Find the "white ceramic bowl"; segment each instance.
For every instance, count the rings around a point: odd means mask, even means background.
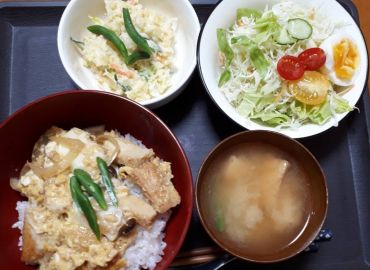
[[[156,108],[167,103],[176,97],[186,86],[190,79],[196,65],[196,46],[200,28],[199,20],[194,9],[188,0],[162,0],[158,1],[152,0],[139,0],[143,6],[169,16],[178,18],[178,27],[176,32],[175,55],[174,63],[175,71],[171,79],[171,87],[162,96],[141,102],[139,103],[150,108]],[[86,29],[92,23],[88,16],[94,16],[103,17],[105,13],[104,0],[71,0],[63,14],[59,26],[57,40],[59,54],[62,62],[67,72],[74,82],[82,89],[88,90],[93,89],[100,90],[101,88],[94,75],[91,71],[83,66],[78,60],[81,56],[70,40],[70,37],[79,37]]]
[[[332,119],[323,125],[308,124],[296,129],[278,129],[261,125],[254,122],[239,115],[235,109],[230,105],[218,87],[218,78],[220,71],[218,61],[218,46],[216,34],[216,28],[228,28],[235,20],[236,14],[236,10],[241,7],[248,7],[263,10],[266,5],[278,2],[273,0],[222,0],[217,6],[206,22],[200,36],[198,44],[198,65],[203,82],[210,96],[219,107],[234,121],[245,128],[251,130],[256,130],[258,129],[276,131],[284,134],[293,138],[299,138],[311,136],[322,132],[332,127],[339,121],[345,117],[347,113],[339,114],[336,119]],[[353,107],[360,98],[365,86],[368,69],[368,60],[366,46],[361,32],[352,18],[339,3],[334,0],[293,0],[306,6],[318,7],[320,13],[325,14],[328,18],[342,21],[346,26],[339,31],[345,31],[350,33],[358,47],[361,56],[360,63],[360,70],[353,88],[343,96]]]

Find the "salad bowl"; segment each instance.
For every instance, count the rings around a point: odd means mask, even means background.
[[[368,71],[368,60],[367,51],[363,35],[353,19],[339,3],[334,0],[316,0],[310,1],[298,0],[293,2],[305,10],[315,10],[317,16],[324,18],[332,29],[325,29],[328,35],[323,42],[310,44],[307,40],[308,47],[320,47],[326,43],[329,49],[334,46],[331,40],[339,40],[348,36],[356,46],[359,59],[357,69],[350,86],[344,91],[335,95],[340,96],[341,104],[345,104],[346,108],[342,110],[338,109],[339,105],[334,105],[332,100],[319,106],[303,105],[305,111],[315,112],[315,116],[307,114],[307,119],[299,119],[295,122],[286,115],[279,115],[286,120],[284,124],[276,123],[267,123],[260,119],[269,119],[268,111],[263,108],[258,112],[259,119],[244,115],[238,111],[236,103],[243,99],[243,93],[248,91],[248,86],[242,83],[238,84],[233,80],[239,76],[239,70],[233,70],[230,64],[231,76],[229,83],[235,85],[238,93],[224,91],[227,84],[220,86],[220,78],[225,67],[225,56],[219,46],[219,40],[217,36],[217,29],[223,29],[230,35],[246,33],[231,28],[237,24],[237,9],[253,9],[265,14],[273,5],[281,2],[269,0],[252,0],[248,1],[242,0],[222,0],[215,8],[204,25],[198,43],[198,66],[202,81],[209,95],[216,105],[234,122],[249,130],[268,130],[278,132],[294,138],[302,138],[318,134],[338,125],[341,120],[350,112],[356,113],[356,104],[360,98],[366,83]],[[264,52],[274,54],[277,50],[279,55],[292,55],[298,58],[298,53],[291,48],[297,44],[278,43],[274,52],[269,52],[267,48],[261,48]],[[298,29],[299,34],[305,31],[312,31],[317,36],[324,30],[314,28],[322,22],[318,19],[317,24],[308,26],[312,29]],[[327,53],[325,66],[314,72],[320,73],[333,62]],[[275,73],[278,77],[277,61],[269,63],[272,68],[267,72]],[[329,117],[318,115],[317,111],[325,109],[327,114],[336,111]],[[280,111],[289,111],[290,102],[279,106]],[[269,80],[262,77],[263,85],[274,84]],[[292,2],[284,1],[288,11]],[[326,70],[324,76],[329,77],[328,73],[333,73],[333,70]],[[279,83],[284,84],[285,79],[281,78]],[[262,78],[254,76],[254,81]],[[251,67],[247,65],[242,68],[247,69]],[[233,42],[229,36],[229,43]],[[278,89],[275,95],[279,96]],[[241,23],[247,24],[248,20]],[[269,105],[275,102],[273,99]],[[234,59],[240,57],[235,55]],[[334,88],[336,86],[331,82]]]

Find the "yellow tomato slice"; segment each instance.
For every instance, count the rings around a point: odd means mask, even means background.
[[[305,104],[310,105],[318,105],[323,103],[326,99],[329,89],[332,89],[332,86],[328,79],[322,74],[316,71],[306,71],[301,79],[293,81],[284,81],[283,89],[286,89],[289,93],[293,95],[295,99]]]

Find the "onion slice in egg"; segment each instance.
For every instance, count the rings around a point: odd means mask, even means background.
[[[117,156],[119,152],[119,145],[116,139],[112,136],[108,134],[104,134],[96,137],[96,141],[101,144],[104,144],[105,141],[108,141],[113,145],[114,149],[110,155],[109,156],[108,161],[110,162],[107,162],[109,166],[113,161],[114,161]]]
[[[78,155],[84,146],[83,142],[77,139],[74,139],[62,137],[55,137],[50,140],[69,148],[69,152],[57,163],[55,163],[51,166],[45,167],[38,161],[34,161],[28,164],[35,174],[41,178],[49,178],[59,174],[69,168],[74,160]]]

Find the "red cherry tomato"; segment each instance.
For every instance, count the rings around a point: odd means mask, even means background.
[[[298,57],[299,61],[305,65],[305,69],[311,71],[312,71],[316,70],[320,68],[325,64],[326,58],[325,51],[320,48],[311,48],[302,52]]]
[[[305,69],[305,65],[301,63],[297,57],[286,55],[281,58],[278,62],[277,66],[277,70],[280,76],[285,79],[288,80],[297,80],[301,78],[304,74]]]

